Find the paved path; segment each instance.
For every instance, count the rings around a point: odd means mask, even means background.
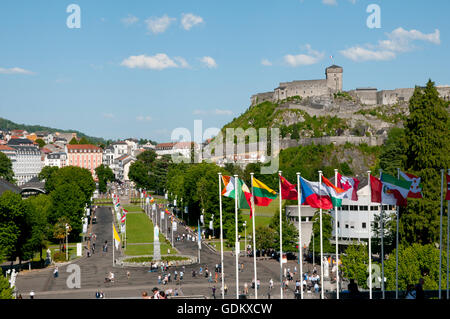
[[[73,262],[81,267],[81,289],[69,289],[65,283],[69,275],[66,271],[68,265],[59,267],[59,278],[53,278],[53,268],[24,273],[20,273],[17,279],[17,288],[24,298],[27,298],[30,290],[34,290],[37,298],[94,298],[97,289],[104,291],[106,298],[139,298],[143,290],[150,292],[153,287],[179,289],[181,295],[203,295],[212,298],[212,286],[216,286],[216,296],[220,296],[221,280],[217,283],[211,283],[203,276],[192,277],[192,269],[198,272],[200,265],[204,270],[207,266],[210,271],[214,271],[215,264],[220,264],[220,251],[216,252],[205,245],[202,245],[201,256],[201,264],[190,265],[185,267],[185,274],[182,283],[171,283],[166,287],[157,284],[157,279],[160,271],[152,273],[148,272],[148,268],[136,267],[123,268],[119,266],[113,268],[112,261],[112,213],[110,207],[99,207],[96,212],[97,223],[93,225],[93,233],[97,234],[96,247],[96,253],[89,258],[83,257]],[[266,298],[269,291],[268,283],[271,277],[274,282],[274,287],[271,293],[271,298],[279,298],[280,292],[279,277],[280,273],[278,261],[273,260],[264,260],[257,263],[258,276],[261,281],[261,287],[257,294],[261,298]],[[227,251],[224,255],[224,270],[228,292],[226,298],[236,298],[235,277],[235,257]],[[244,271],[239,273],[240,285],[240,293],[246,281],[249,287],[249,298],[253,298],[254,290],[250,288],[253,276],[253,259],[248,257],[239,257],[239,263],[244,262]],[[175,247],[184,255],[198,256],[197,242],[187,241],[175,242]],[[115,283],[104,283],[104,279],[111,270],[115,275]],[[185,227],[179,225],[174,237],[188,231]],[[295,298],[291,286],[285,294],[285,298]],[[108,252],[100,251],[105,240],[108,242]],[[294,269],[296,263],[290,260],[286,266]],[[180,272],[183,268],[179,267],[168,270],[173,274],[174,269]],[[318,297],[314,294],[305,294],[306,297]],[[127,270],[131,276],[127,278]]]

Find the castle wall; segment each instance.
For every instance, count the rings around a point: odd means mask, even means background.
[[[274,91],[274,100],[282,100],[288,97],[298,96],[305,97],[325,95],[330,93],[326,80],[305,80],[307,81],[302,81],[284,82],[280,83],[279,87]]]
[[[260,93],[256,94],[251,97],[251,106],[262,103],[266,101],[273,101],[274,92],[272,91],[273,92],[268,92]]]
[[[437,86],[437,90],[439,93],[440,97],[444,99],[446,101],[450,101],[450,86]]]
[[[358,98],[361,102],[362,104],[369,105],[376,105],[377,103],[377,89],[375,88],[360,88],[362,89],[358,89],[350,91],[349,90],[349,94],[353,96]]]
[[[382,90],[377,93],[377,104],[386,105],[391,105],[395,104],[399,102],[405,102],[409,101],[409,100],[413,94],[414,90],[414,88],[400,88],[402,89],[388,90]]]
[[[331,144],[338,145],[343,145],[348,142],[349,143],[359,145],[364,143],[370,146],[379,146],[384,144],[386,137],[372,137],[363,136],[365,137],[351,136],[326,136],[328,137],[308,138],[301,138],[300,140],[288,139],[282,139],[280,142],[280,149],[284,149],[292,147],[296,147],[301,145],[304,146],[313,144],[318,145],[327,145]]]

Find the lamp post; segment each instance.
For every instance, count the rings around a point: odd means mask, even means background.
[[[70,226],[66,223],[65,225],[66,231],[66,262],[68,259],[68,234]]]

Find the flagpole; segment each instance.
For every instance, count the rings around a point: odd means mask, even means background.
[[[322,175],[322,171],[318,171],[319,173],[319,185],[320,215],[320,255],[321,275],[321,299],[324,299],[324,295],[323,278],[324,269],[323,268],[323,239],[322,220],[322,202],[321,193]]]
[[[398,299],[398,266],[399,258],[398,260],[399,248],[399,206],[397,205],[396,232],[396,299]],[[400,179],[400,168],[397,168],[397,178]]]
[[[235,200],[235,251],[236,271],[236,299],[239,299],[239,284],[238,263],[238,256],[240,248],[239,246],[238,237],[238,192],[237,185],[238,185],[237,181],[238,175],[234,175],[234,180]]]
[[[256,205],[255,205],[253,184],[254,172],[250,173],[251,177],[252,200],[251,204],[252,204],[251,210],[253,210],[252,217],[252,223],[253,233],[252,237],[253,241],[253,250],[254,268],[254,272],[255,292],[255,299],[258,299],[258,291],[257,278],[256,257],[256,238],[255,223],[256,213],[255,209]]]
[[[302,300],[304,296],[303,293],[303,267],[302,269],[303,261],[303,250],[302,246],[301,227],[301,200],[300,179],[300,174],[301,173],[297,172],[297,183],[298,203],[298,217],[299,223],[298,221],[299,235],[299,272],[301,287],[301,298]]]
[[[115,260],[115,249],[114,251],[115,245],[114,230],[114,220],[112,223],[112,247],[111,247],[113,251],[113,266],[114,268]]]
[[[280,264],[280,299],[283,299],[283,286],[282,267],[282,261],[283,257],[282,248],[282,200],[281,181],[281,177],[282,171],[278,171],[279,177],[279,211],[280,235],[280,254],[279,258]]]
[[[336,299],[339,299],[339,262],[338,243],[338,207],[334,207],[335,215],[335,236],[336,256]],[[334,170],[335,174],[335,186],[336,188],[338,184],[337,182],[337,178],[338,170],[336,169]]]
[[[221,178],[222,180],[222,174],[218,172],[219,178],[219,201],[220,221],[220,234],[221,254],[221,276],[222,286],[221,290],[222,294],[222,299],[224,299],[224,265],[223,246],[223,241],[222,212],[222,194],[221,196],[222,190],[222,186],[221,188],[222,183]]]
[[[382,273],[381,283],[382,293],[382,299],[385,299],[385,295],[384,278],[384,218],[383,205],[383,201],[382,199],[380,204],[381,212],[381,253]],[[380,181],[382,178],[382,169],[379,170],[380,176]]]
[[[444,169],[441,169],[441,194],[440,213],[440,248],[439,267],[439,299],[441,299],[441,292],[442,282],[441,284],[442,278],[442,228],[443,208],[443,194],[444,174]]]
[[[369,204],[368,225],[368,249],[369,269],[369,299],[372,299],[372,275],[371,250],[371,202],[372,204],[371,197],[371,186],[370,177],[371,171],[367,171],[368,175],[369,196]]]

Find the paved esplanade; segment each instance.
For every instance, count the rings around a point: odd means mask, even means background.
[[[215,264],[220,264],[220,250],[216,252],[202,244],[201,257],[201,265],[197,264],[186,266],[183,280],[180,285],[172,281],[168,286],[158,285],[157,278],[161,271],[150,273],[146,267],[130,267],[112,266],[112,213],[110,207],[98,207],[96,212],[97,223],[93,225],[92,233],[97,235],[95,254],[88,258],[84,250],[84,257],[78,259],[72,263],[79,265],[81,270],[81,289],[71,289],[67,287],[66,281],[70,273],[66,272],[67,265],[59,266],[59,278],[53,278],[54,267],[36,271],[20,273],[16,283],[18,291],[24,298],[28,298],[30,290],[34,290],[36,298],[95,298],[95,291],[102,290],[107,298],[139,298],[143,289],[150,293],[153,287],[157,287],[161,290],[178,288],[181,295],[204,295],[211,299],[212,293],[212,287],[216,285],[216,297],[220,297],[221,282],[219,277],[218,283],[211,283],[203,276],[192,277],[192,269],[198,273],[200,265],[204,270],[206,266],[214,273]],[[279,276],[279,263],[274,260],[257,261],[258,277],[262,283],[258,293],[258,298],[267,298],[268,288],[270,277],[274,282],[274,287],[271,294],[271,298],[279,298],[280,293]],[[235,259],[229,252],[224,255],[224,270],[228,293],[226,298],[235,298]],[[239,274],[241,293],[246,282],[249,288],[249,298],[253,298],[254,290],[250,288],[253,276],[253,259],[241,257],[238,261],[245,263],[244,271]],[[175,242],[175,247],[184,255],[198,256],[197,242],[187,241]],[[115,283],[104,283],[105,278],[111,270],[115,276]],[[293,292],[295,281],[285,294],[285,298],[294,298]],[[174,237],[187,232],[186,228],[180,225]],[[175,269],[179,273],[183,270],[182,267],[170,267],[169,272],[173,275]],[[103,253],[102,248],[104,241],[108,241],[108,251]],[[287,266],[292,270],[297,264],[290,260]],[[128,280],[127,275],[128,270],[131,275]],[[116,251],[116,258],[120,254]]]

